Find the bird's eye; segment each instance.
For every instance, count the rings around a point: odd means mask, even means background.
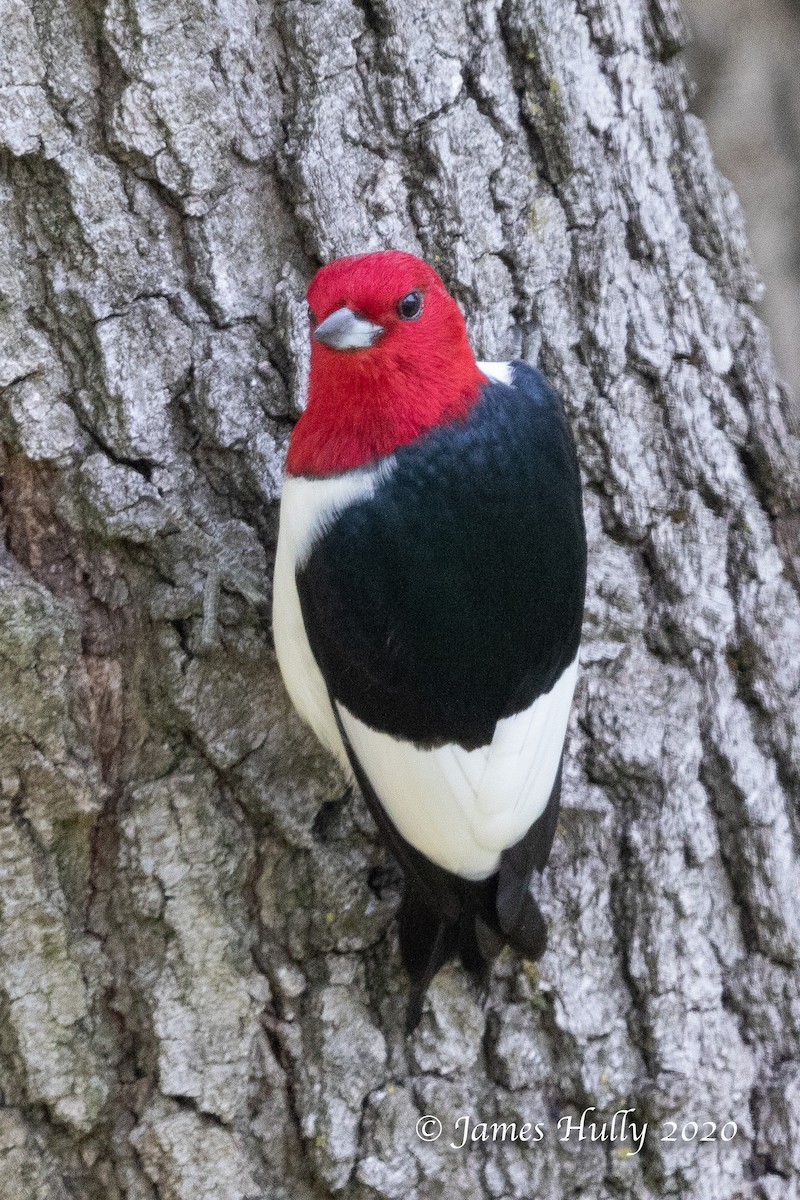
[[[419,317],[422,311],[423,303],[422,293],[417,289],[414,289],[403,297],[397,304],[397,312],[399,317],[404,320],[413,320]]]
[[[312,329],[316,328],[318,324],[318,319],[314,313],[309,310],[309,322]]]

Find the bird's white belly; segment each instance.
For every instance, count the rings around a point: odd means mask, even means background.
[[[377,469],[354,471],[326,478],[287,477],[283,486],[273,592],[273,631],[276,653],[283,680],[294,706],[322,743],[339,761],[349,776],[349,763],[330,702],[327,687],[311,650],[302,616],[296,581],[297,568],[308,558],[315,541],[340,511],[357,500],[373,493],[382,475],[389,467],[388,463]]]

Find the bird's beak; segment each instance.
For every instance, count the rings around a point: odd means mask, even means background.
[[[332,313],[318,325],[313,334],[314,339],[335,350],[357,349],[370,347],[376,338],[383,330],[382,326],[373,324],[364,318],[358,317],[347,307],[341,307]]]

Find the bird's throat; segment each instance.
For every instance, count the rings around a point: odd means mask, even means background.
[[[436,378],[420,377],[410,371],[378,372],[357,369],[330,371],[316,368],[313,359],[307,407],[293,430],[287,461],[287,472],[292,475],[321,476],[348,471],[391,454],[400,446],[408,444],[431,428],[463,417],[477,400],[484,378],[470,354],[470,362],[455,370],[452,360]]]

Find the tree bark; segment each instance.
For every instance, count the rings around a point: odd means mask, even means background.
[[[688,111],[680,17],[672,0],[443,0],[421,8],[391,0],[2,0],[0,70],[3,229],[0,320],[3,553],[0,578],[0,1200],[216,1200],[398,1197],[779,1198],[800,1196],[800,732],[799,445],[753,304],[758,295],[735,198],[715,172],[702,126]],[[433,261],[464,308],[478,357],[537,360],[564,395],[580,448],[591,559],[583,660],[555,850],[538,888],[551,942],[538,967],[501,960],[485,1012],[455,966],[438,977],[419,1033],[402,1037],[404,988],[394,925],[399,883],[366,813],[290,710],[276,671],[268,618],[281,463],[308,365],[304,286],[317,266],[336,255],[390,246],[409,249]],[[646,1140],[578,1140],[562,1120],[595,1106],[587,1120],[634,1108]],[[466,1115],[474,1122],[540,1123],[542,1140],[479,1137],[459,1150]],[[442,1137],[427,1143],[414,1130],[422,1113],[442,1121]]]
[[[686,53],[690,72],[698,84],[692,105],[706,125],[718,167],[732,183],[741,202],[754,262],[765,283],[764,295],[757,309],[770,329],[777,367],[790,389],[795,413],[800,414],[800,161],[800,4],[795,0],[761,0],[756,6],[744,0],[683,0],[692,37]]]

